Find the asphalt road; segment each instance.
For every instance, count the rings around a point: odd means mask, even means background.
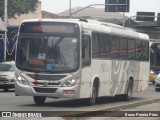
[[[89,111],[98,109],[102,109],[105,107],[110,107],[114,106],[119,105],[130,103],[143,100],[151,99],[155,98],[160,97],[160,92],[156,92],[154,89],[154,85],[152,84],[150,84],[148,88],[144,91],[139,93],[133,94],[133,98],[132,100],[128,102],[120,101],[117,100],[113,97],[104,97],[99,99],[97,104],[93,106],[87,106],[85,101],[82,100],[58,99],[47,98],[47,99],[44,105],[39,106],[35,105],[33,100],[32,97],[28,96],[15,96],[14,91],[15,90],[12,90],[8,92],[3,92],[3,90],[0,91],[0,111],[56,111],[51,113],[57,115],[57,110],[59,116],[61,113],[65,113],[67,111],[72,111],[70,112],[77,111]]]

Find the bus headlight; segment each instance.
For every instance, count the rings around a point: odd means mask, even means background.
[[[23,77],[16,73],[15,76],[17,81],[21,84],[25,85],[29,85],[29,84]]]
[[[75,77],[77,78],[73,78],[66,81],[63,85],[64,87],[68,87],[73,86],[76,84],[79,79],[79,77]]]

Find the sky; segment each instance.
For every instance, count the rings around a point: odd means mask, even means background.
[[[80,6],[78,7],[85,7],[92,4],[105,4],[105,0],[39,0],[42,2],[42,10],[44,10],[52,13],[56,13],[56,14],[64,11],[69,9],[69,5],[70,1],[71,1],[71,5],[72,9],[74,7]],[[155,15],[157,16],[158,11],[160,14],[160,0],[130,0],[130,11],[129,13],[125,13],[125,15],[130,16],[135,16],[137,12],[153,12],[157,13]],[[92,6],[95,7],[100,7],[104,8],[104,6]]]

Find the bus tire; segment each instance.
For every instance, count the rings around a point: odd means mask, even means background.
[[[33,96],[34,101],[37,105],[41,105],[44,104],[44,103],[46,99],[46,97],[38,96]]]
[[[90,106],[95,105],[97,98],[98,87],[97,86],[95,81],[93,84],[92,91],[92,93],[89,99],[89,105],[92,105]]]
[[[130,78],[127,89],[127,93],[125,95],[124,93],[123,100],[127,101],[131,100],[132,96],[133,88],[133,82]]]

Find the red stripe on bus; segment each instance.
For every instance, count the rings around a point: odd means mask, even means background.
[[[34,75],[34,86],[37,86],[38,84],[38,74],[36,72]]]

